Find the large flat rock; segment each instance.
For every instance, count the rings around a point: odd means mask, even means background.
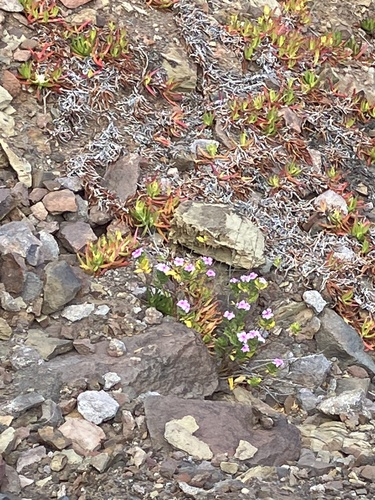
[[[265,263],[264,252],[264,238],[262,232],[249,220],[237,214],[224,204],[210,204],[189,201],[180,204],[176,211],[172,224],[170,236],[173,241],[182,245],[199,254],[210,256],[219,262],[223,262],[231,266],[247,269],[260,266]]]

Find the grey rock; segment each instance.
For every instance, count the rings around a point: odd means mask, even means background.
[[[73,222],[77,222],[78,221],[87,223],[89,220],[88,211],[89,203],[80,196],[76,195],[77,212],[71,213],[65,213],[63,218],[67,221]]]
[[[69,190],[75,193],[76,193],[83,190],[83,187],[81,178],[77,176],[73,176],[71,177],[61,177],[56,179],[57,181],[61,186],[61,187]]]
[[[136,191],[140,169],[140,165],[141,157],[136,154],[131,154],[126,157],[122,157],[114,163],[108,166],[104,177],[104,181],[107,187],[117,195],[122,202],[124,202],[130,197],[134,195]]]
[[[105,209],[101,209],[98,205],[95,205],[90,208],[89,213],[89,220],[91,224],[96,225],[100,225],[98,226],[104,225],[111,221],[112,217],[111,213]]]
[[[64,261],[55,261],[48,264],[45,268],[46,280],[44,290],[44,300],[42,312],[45,314],[49,314],[57,311],[73,299],[81,288],[82,284],[80,279],[76,275],[69,264]]]
[[[317,406],[320,401],[320,399],[309,389],[305,388],[301,388],[297,393],[297,399],[302,409],[309,415],[310,415],[314,414],[317,410]]]
[[[54,236],[46,231],[39,231],[39,238],[42,244],[43,248],[44,257],[46,262],[50,262],[58,259],[60,252],[59,246]]]
[[[17,462],[17,472],[20,472],[26,467],[41,460],[46,457],[46,448],[43,446],[38,446],[21,453]]]
[[[3,10],[7,12],[21,12],[23,11],[23,7],[18,0],[0,0],[0,10]],[[5,90],[1,86],[0,89]],[[1,101],[1,96],[0,98],[0,103]]]
[[[23,300],[28,304],[32,302],[42,295],[43,287],[43,282],[35,273],[31,272],[26,272],[26,278],[24,288],[22,295]]]
[[[42,243],[32,234],[32,226],[26,221],[19,221],[11,222],[0,227],[0,254],[9,254],[7,253],[17,254],[26,259],[26,260],[30,265],[35,266],[44,262],[44,257],[42,253]]]
[[[14,98],[12,96],[4,87],[0,86],[0,110],[2,111],[7,108]],[[6,1],[2,0],[0,2],[0,10],[5,10],[5,6],[9,5],[10,6],[12,2],[9,0]],[[20,5],[18,1],[17,4],[19,4]],[[13,11],[9,11],[7,12],[11,12]],[[22,6],[21,9],[22,11]]]
[[[105,390],[109,390],[110,389],[117,384],[121,382],[121,378],[117,373],[113,372],[109,372],[105,374],[104,373],[103,378],[105,382],[104,387]]]
[[[126,347],[124,342],[118,339],[111,339],[108,345],[108,347],[107,352],[109,356],[114,357],[120,357],[124,355],[127,351]]]
[[[334,191],[329,189],[321,194],[315,198],[314,203],[315,207],[319,207],[322,204],[332,211],[335,210],[340,210],[344,216],[348,214],[348,209],[347,204],[344,198],[340,195]]]
[[[323,298],[319,292],[315,290],[304,291],[303,298],[304,302],[310,307],[318,314],[322,312],[327,304],[327,303]]]
[[[23,345],[19,345],[14,347],[9,357],[10,362],[13,368],[17,370],[33,365],[33,364],[42,362],[42,358],[37,350],[31,347]]]
[[[110,309],[108,305],[104,304],[99,306],[98,306],[94,312],[95,315],[104,317],[105,316],[109,313]]]
[[[44,360],[49,360],[59,355],[63,354],[72,350],[73,348],[73,344],[71,340],[60,339],[52,337],[48,337],[47,333],[41,330],[35,329],[29,330],[26,342],[26,345],[33,347],[37,350]]]
[[[4,410],[15,416],[20,414],[30,409],[40,406],[44,402],[45,398],[41,395],[35,392],[31,392],[29,393],[20,395],[15,398],[9,403],[3,407]]]
[[[12,195],[10,189],[4,188],[0,188],[0,220],[4,219],[17,205],[17,203],[15,199]]]
[[[320,476],[328,473],[335,468],[335,464],[328,463],[317,459],[312,451],[305,448],[301,450],[301,455],[297,463],[297,466],[304,469],[307,469],[312,477]]]
[[[290,362],[289,367],[289,372],[286,378],[301,386],[311,389],[316,389],[324,383],[331,368],[332,364],[323,354],[314,354],[308,356],[302,357]]]
[[[53,400],[49,399],[43,402],[42,407],[42,416],[39,422],[45,426],[50,426],[54,428],[61,424],[63,419],[61,409]]]
[[[88,421],[95,424],[99,424],[115,417],[119,407],[119,405],[116,400],[112,398],[109,394],[104,391],[86,391],[78,395],[77,402],[77,408],[79,413]]]
[[[367,401],[364,392],[356,390],[343,392],[339,395],[327,398],[324,400],[317,406],[318,410],[327,415],[331,416],[348,415],[348,416],[355,415],[364,415],[369,418],[371,418],[371,414],[366,407],[367,405]]]
[[[210,204],[189,201],[181,203],[176,210],[171,229],[170,236],[172,240],[198,253],[210,256],[216,260],[237,267],[248,269],[262,265],[265,261],[264,254],[264,237],[260,230],[249,220],[236,214],[228,206],[221,204]],[[205,238],[205,242],[201,243],[197,240],[198,236]]]
[[[318,349],[323,352],[326,357],[337,357],[339,361],[340,367],[346,367],[352,364],[358,365],[368,370],[373,375],[375,375],[375,363],[369,355],[364,352],[363,344],[357,332],[342,319],[337,313],[330,309],[326,309],[321,317],[321,328],[315,335]]]
[[[14,312],[18,312],[22,310],[22,309],[26,309],[26,305],[22,298],[23,297],[19,297],[13,298],[8,292],[4,291],[0,291],[0,300],[1,306],[5,311]]]
[[[254,416],[251,406],[219,401],[195,400],[188,400],[170,396],[147,396],[144,403],[146,422],[154,449],[162,449],[166,452],[171,450],[164,437],[166,423],[174,419],[180,419],[186,416],[192,416],[199,427],[194,433],[197,438],[207,444],[214,455],[225,453],[230,457],[234,456],[241,440],[249,443],[258,450],[253,457],[245,460],[246,465],[281,465],[290,460],[298,459],[301,447],[299,432],[293,425],[287,423],[286,418],[280,415],[274,426],[268,430],[253,427]]]
[[[65,307],[63,311],[61,312],[61,316],[68,320],[72,322],[76,322],[81,320],[91,315],[95,309],[95,305],[90,303],[85,303],[83,304],[73,305]]]
[[[180,323],[170,322],[151,327],[138,335],[126,339],[128,353],[124,356],[118,357],[112,357],[107,354],[107,341],[95,343],[97,351],[89,356],[74,352],[57,357],[42,365],[29,367],[25,373],[15,372],[15,382],[24,390],[34,386],[47,398],[54,399],[58,397],[60,385],[75,381],[78,373],[84,378],[101,377],[109,371],[117,373],[122,379],[121,385],[124,392],[128,393],[129,398],[134,398],[148,391],[156,391],[165,395],[171,394],[189,398],[199,398],[211,395],[218,388],[218,378],[215,362],[202,342],[200,336]]]

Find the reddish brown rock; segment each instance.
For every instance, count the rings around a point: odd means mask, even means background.
[[[54,191],[47,194],[43,199],[43,203],[45,207],[50,213],[54,214],[58,214],[66,212],[76,212],[78,208],[76,200],[74,193],[69,190],[62,190],[60,191]]]
[[[59,234],[58,232],[58,237],[62,244],[67,250],[71,252],[76,253],[84,247],[87,243],[92,242],[98,239],[88,223],[78,221],[76,222],[66,222],[61,224]]]
[[[26,278],[26,274],[27,270],[26,268],[25,261],[20,255],[16,254],[9,253],[2,256],[0,260],[0,281],[4,284],[6,292],[18,294],[22,293],[24,286]]]
[[[47,445],[57,450],[61,450],[66,448],[72,443],[70,439],[66,437],[59,431],[50,426],[46,426],[38,430],[39,439],[42,443]]]
[[[36,187],[38,188],[34,188],[29,195],[29,198],[32,203],[36,203],[42,200],[44,196],[48,194],[48,190],[44,188],[42,188]]]
[[[96,349],[95,345],[91,343],[89,339],[78,339],[73,341],[73,345],[76,351],[81,355],[87,355],[93,353],[95,353]]]
[[[48,212],[42,202],[39,202],[37,203],[31,207],[31,211],[34,217],[40,221],[45,221],[48,215]]]
[[[11,72],[7,70],[4,70],[1,77],[1,84],[9,93],[13,98],[17,96],[21,91],[21,85],[17,77]]]
[[[13,59],[18,62],[25,62],[29,60],[31,56],[31,55],[30,51],[26,50],[16,49],[14,53],[13,54]]]
[[[348,367],[347,371],[354,377],[364,379],[369,377],[369,375],[365,369],[361,367],[356,365],[351,365],[353,366]]]

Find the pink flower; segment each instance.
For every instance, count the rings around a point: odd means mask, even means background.
[[[284,365],[284,361],[283,360],[279,358],[274,358],[272,362],[275,366],[276,367],[278,368],[283,366]]]
[[[231,278],[230,281],[230,283],[237,283],[239,280],[236,278]]]
[[[230,321],[231,320],[236,317],[234,313],[229,311],[225,311],[223,315],[223,317]]]
[[[184,268],[185,271],[189,272],[193,272],[195,270],[195,266],[194,265],[190,263],[191,264],[187,264]]]
[[[255,330],[252,330],[248,332],[248,339],[251,339],[258,338],[260,335],[259,331]]]
[[[211,269],[209,269],[208,271],[207,269],[206,275],[209,277],[215,277],[216,275],[215,271]]]
[[[205,265],[210,266],[212,265],[213,261],[214,260],[210,257],[202,257],[202,259]]]
[[[253,272],[248,275],[250,279],[250,280],[254,280],[259,276],[255,273]]]
[[[263,319],[268,320],[272,318],[274,316],[272,312],[271,308],[268,308],[262,312],[262,315],[261,313]]]
[[[247,342],[248,338],[248,334],[244,331],[237,333],[237,337],[240,342],[245,343]]]
[[[143,248],[140,248],[136,249],[136,250],[132,252],[132,257],[135,259],[139,258],[143,252]]]
[[[241,281],[244,282],[250,282],[252,278],[251,279],[250,275],[242,275],[240,278]]]
[[[237,309],[250,310],[250,304],[244,300],[242,300],[236,304]]]
[[[250,349],[248,345],[246,344],[244,344],[241,349],[241,351],[247,353],[245,352],[249,352]]]
[[[183,310],[186,314],[189,313],[191,307],[188,301],[186,300],[180,300],[179,302],[178,300],[177,306]]]
[[[183,266],[184,264],[184,259],[179,257],[176,257],[174,260],[174,265],[177,266]]]
[[[166,273],[170,271],[170,267],[167,265],[163,263],[160,263],[156,265],[156,269],[161,272]]]
[[[259,334],[257,337],[258,342],[263,343],[265,343],[265,339]]]

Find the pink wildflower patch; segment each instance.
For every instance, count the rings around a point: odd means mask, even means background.
[[[272,362],[275,366],[275,367],[279,368],[283,366],[284,365],[284,361],[283,360],[279,358],[274,358]]]
[[[184,268],[185,271],[189,272],[193,272],[195,270],[195,266],[194,265],[190,263],[191,264],[187,264]]]
[[[179,267],[184,265],[184,259],[179,257],[176,257],[174,260],[174,265]]]

